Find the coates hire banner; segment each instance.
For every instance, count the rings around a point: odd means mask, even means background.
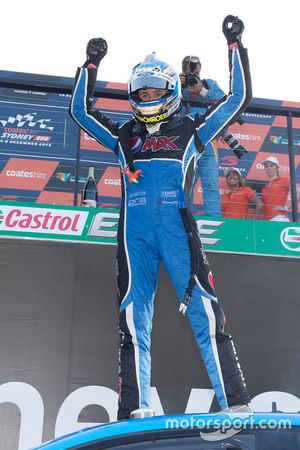
[[[68,207],[45,205],[37,207],[35,204],[21,203],[0,202],[0,237],[43,239],[116,245],[119,214],[116,210],[100,209],[77,207]],[[202,242],[206,251],[293,257],[300,257],[300,225],[296,223],[290,223],[229,219],[213,220],[204,216],[196,216],[199,231]]]

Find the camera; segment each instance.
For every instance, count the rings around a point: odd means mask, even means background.
[[[200,80],[199,74],[198,70],[196,73],[197,66],[201,66],[201,64],[199,58],[195,56],[186,56],[182,62],[182,66],[183,70],[185,73],[185,82],[186,86],[194,87]]]
[[[196,85],[200,80],[199,76],[193,72],[190,72],[185,74],[186,85],[191,87]]]

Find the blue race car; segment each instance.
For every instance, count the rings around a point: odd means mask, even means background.
[[[269,413],[241,414],[219,414],[190,414],[163,416],[141,419],[125,420],[101,425],[81,430],[40,445],[33,450],[99,450],[103,449],[124,450],[148,450],[152,449],[175,450],[215,450],[220,449],[243,450],[300,450],[300,414]]]

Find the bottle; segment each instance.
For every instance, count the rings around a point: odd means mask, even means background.
[[[98,193],[96,184],[94,176],[94,167],[89,167],[88,175],[87,180],[83,188],[82,197],[82,206],[88,207],[92,207],[96,208],[97,207],[98,197]]]

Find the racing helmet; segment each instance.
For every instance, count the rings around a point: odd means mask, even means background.
[[[132,73],[128,82],[128,89],[129,99],[133,112],[134,117],[139,121],[148,124],[154,124],[169,118],[181,109],[181,86],[177,72],[165,62],[158,60],[154,52],[146,57],[144,61],[133,68]],[[140,100],[138,96],[138,90],[147,88],[166,89],[167,93],[161,98],[157,100],[145,102]]]

